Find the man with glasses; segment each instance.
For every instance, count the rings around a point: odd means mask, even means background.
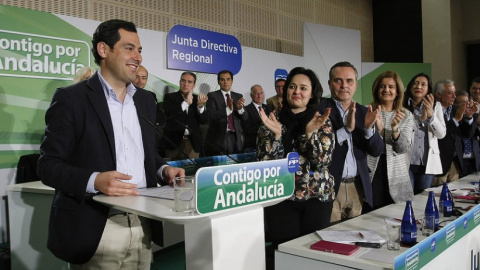
[[[267,99],[267,107],[270,112],[276,111],[274,112],[278,113],[281,109],[282,107],[283,95],[283,90],[285,83],[285,79],[280,78],[275,81],[275,88],[277,95],[274,96]]]

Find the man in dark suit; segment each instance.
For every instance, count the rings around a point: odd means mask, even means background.
[[[148,79],[148,70],[143,66],[138,66],[136,74],[135,79],[133,82],[134,86],[138,88],[146,89],[146,87]],[[154,97],[155,102],[157,105],[156,115],[156,119],[155,123],[158,129],[159,129],[164,126],[166,120],[163,112],[163,108],[161,106],[162,104],[158,102],[156,94],[152,91],[147,91],[150,92]],[[157,144],[159,144],[161,137],[160,133],[156,133],[156,138]],[[163,156],[164,156],[164,152],[158,152]]]
[[[244,104],[245,100],[241,94],[231,91],[233,80],[233,75],[231,71],[223,70],[218,73],[217,78],[220,90],[215,91],[208,94],[207,109],[207,113],[209,121],[209,125],[207,133],[207,139],[206,152],[207,156],[211,156],[238,153],[243,149],[242,129],[241,122],[244,112]]]
[[[263,88],[257,84],[252,86],[250,94],[252,101],[249,105],[245,106],[244,119],[242,119],[242,125],[244,133],[244,139],[243,152],[251,152],[256,151],[256,141],[257,133],[259,128],[262,123],[259,113],[260,107],[265,111],[266,115],[269,115],[269,111],[267,109],[267,105],[263,104],[264,98],[264,93]]]
[[[478,104],[472,100],[469,99],[469,94],[465,91],[458,91],[456,94],[456,98],[455,103],[457,107],[466,106],[465,114],[462,120],[463,124],[469,126],[465,130],[462,135],[462,129],[457,129],[455,136],[455,148],[456,156],[454,157],[454,161],[459,171],[459,178],[463,177],[480,170],[480,154],[479,135],[478,127],[480,119],[478,114],[476,113]]]
[[[155,122],[155,103],[151,94],[132,85],[136,71],[142,60],[141,53],[142,49],[134,23],[118,20],[110,20],[100,24],[93,35],[92,45],[95,61],[101,68],[89,79],[71,86],[57,89],[46,113],[45,137],[40,149],[41,156],[38,163],[37,171],[43,183],[55,189],[50,216],[47,246],[57,257],[70,263],[70,269],[119,269],[123,267],[131,269],[149,269],[151,258],[151,237],[149,220],[136,215],[115,210],[94,201],[93,197],[100,193],[113,196],[138,195],[137,188],[157,186],[157,176],[167,183],[172,181],[174,177],[184,175],[184,170],[168,166],[155,152],[155,129],[146,121]]]
[[[267,107],[271,113],[272,112],[274,111],[278,114],[282,107],[283,97],[283,90],[286,80],[282,78],[280,78],[275,81],[275,87],[276,95],[271,97],[266,100],[267,104]]]
[[[446,182],[450,182],[458,180],[460,176],[459,158],[463,160],[463,151],[462,147],[463,143],[461,138],[473,135],[474,130],[471,130],[473,122],[473,115],[476,111],[476,104],[472,109],[470,103],[467,102],[458,104],[458,106],[454,106],[456,98],[456,89],[454,81],[447,79],[436,82],[433,92],[437,99],[441,104],[447,129],[446,136],[443,138],[438,140],[443,173],[442,175],[436,175],[432,183],[432,186],[439,186]],[[455,158],[455,152],[457,157]]]
[[[356,69],[350,62],[339,62],[330,69],[328,81],[332,98],[323,99],[319,108],[320,113],[324,113],[327,108],[331,108],[330,118],[335,132],[336,143],[329,171],[334,175],[336,196],[333,207],[331,221],[332,223],[357,216],[362,213],[363,200],[373,207],[372,187],[367,162],[367,154],[378,158],[383,149],[383,141],[374,127],[379,110],[372,110],[371,105],[367,108],[356,103],[353,99],[358,83],[358,74]]]
[[[173,160],[179,160],[189,158],[198,158],[202,146],[200,124],[206,124],[207,118],[204,106],[208,98],[203,94],[199,94],[199,96],[193,95],[193,91],[195,87],[196,79],[196,75],[191,72],[182,72],[180,82],[180,89],[178,92],[170,93],[164,96],[164,109],[167,120],[164,135],[161,141],[161,145],[165,147],[167,157]]]
[[[456,96],[456,89],[453,81],[449,80],[443,80],[437,82],[434,87],[433,92],[436,98],[441,104],[442,108],[447,131],[445,137],[441,139],[438,139],[438,144],[441,155],[440,154],[443,174],[439,175],[436,175],[432,183],[432,186],[438,186],[447,181],[449,182],[458,180],[459,176],[458,169],[453,161],[455,150],[455,134],[457,133],[457,129],[465,111],[465,103],[457,111],[457,108],[453,106]]]

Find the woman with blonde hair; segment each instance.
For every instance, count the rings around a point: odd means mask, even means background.
[[[373,109],[379,108],[381,113],[377,116],[376,127],[384,142],[384,148],[383,152],[379,157],[367,156],[368,165],[371,171],[373,198],[373,210],[393,203],[405,202],[404,201],[413,199],[413,191],[408,172],[413,144],[413,138],[414,118],[412,113],[403,108],[404,86],[399,74],[393,71],[386,71],[378,76],[374,82],[372,88],[373,101],[372,105]],[[364,213],[370,210],[368,205],[364,207]]]
[[[88,66],[85,66],[79,69],[78,70],[72,82],[72,84],[74,84],[87,79],[91,77],[95,72],[95,68],[94,70],[93,68]]]

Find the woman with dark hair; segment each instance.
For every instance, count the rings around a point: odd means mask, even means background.
[[[328,166],[330,164],[335,141],[329,117],[330,112],[329,108],[322,116],[316,109],[322,97],[323,89],[315,73],[311,70],[298,66],[290,71],[285,84],[283,94],[283,106],[277,117],[272,112],[268,117],[262,109],[260,113],[263,124],[260,128],[257,135],[257,160],[267,160],[283,158],[290,152],[299,152],[299,168],[295,176],[295,187],[294,194],[288,199],[275,205],[266,207],[264,211],[267,242],[272,242],[272,249],[267,251],[267,269],[273,261],[273,250],[281,243],[324,228],[329,226],[333,202],[335,196],[333,176],[329,173]]]
[[[404,107],[414,114],[414,143],[410,163],[409,174],[412,186],[415,194],[421,193],[425,189],[431,187],[432,182],[435,174],[442,174],[442,167],[438,143],[438,139],[442,139],[446,134],[446,126],[443,115],[442,107],[439,101],[435,103],[432,91],[432,85],[430,77],[426,73],[421,73],[414,76],[408,84],[405,92]]]
[[[410,181],[409,174],[410,159],[413,143],[413,115],[410,111],[403,109],[404,86],[399,74],[393,71],[386,71],[378,76],[374,82],[372,88],[373,103],[372,105],[373,109],[379,108],[381,113],[377,116],[376,127],[384,142],[383,152],[379,157],[367,156],[368,165],[371,172],[373,199],[373,209],[377,209],[392,203],[404,202],[413,199],[413,189]],[[367,203],[364,207],[364,212],[368,212],[368,205]]]

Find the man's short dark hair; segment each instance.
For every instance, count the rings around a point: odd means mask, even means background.
[[[182,73],[181,76],[182,77],[185,75],[191,75],[194,79],[194,83],[196,83],[196,74],[192,72],[186,71]]]
[[[282,81],[285,82],[286,82],[286,80],[282,78],[278,78],[280,79],[276,79],[275,83],[275,87],[277,83]]]
[[[470,87],[474,84],[472,83],[480,83],[480,76],[476,76],[478,77],[474,77],[471,82]]]
[[[340,67],[349,67],[353,69],[355,73],[355,80],[358,81],[358,72],[354,65],[349,62],[345,61],[342,61],[337,63],[330,68],[329,75],[329,80],[332,80],[333,78],[333,73],[335,68]]]
[[[104,22],[99,25],[93,35],[92,44],[92,52],[94,56],[95,62],[99,66],[102,59],[97,50],[97,45],[99,42],[103,42],[109,46],[113,50],[114,46],[120,39],[119,29],[123,29],[129,32],[137,33],[136,27],[134,23],[122,20],[117,19],[113,19]]]
[[[227,70],[223,70],[219,72],[218,71],[217,77],[217,81],[220,81],[220,75],[223,74],[227,73],[230,74],[232,81],[233,79],[233,73],[231,71]]]

